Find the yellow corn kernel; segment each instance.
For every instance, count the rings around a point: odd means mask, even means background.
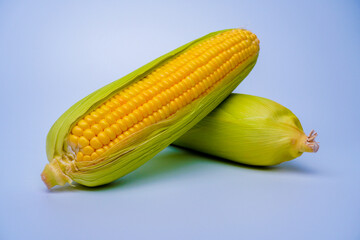
[[[115,134],[115,136],[118,136],[122,131],[119,124],[117,123],[113,123],[115,124],[112,124],[110,128],[111,128],[111,129]]]
[[[111,141],[108,145],[110,149],[111,148],[115,145],[115,143]]]
[[[79,137],[82,136],[83,132],[83,131],[79,126],[75,126],[72,130],[72,132],[74,135]]]
[[[98,135],[103,129],[100,124],[96,124],[92,125],[91,130],[95,133],[93,134]]]
[[[109,115],[106,115],[105,119],[109,125],[110,125],[116,122],[116,121],[115,117],[111,114],[107,114]]]
[[[119,125],[122,131],[124,131],[128,128],[127,127],[123,119],[119,119],[118,121],[117,119],[117,122]]]
[[[102,144],[107,145],[110,141],[110,139],[105,132],[100,132],[98,135],[98,137]]]
[[[85,137],[83,136],[79,138],[78,143],[78,144],[80,148],[83,148],[89,145],[89,140]]]
[[[105,153],[105,150],[102,148],[100,148],[96,150],[96,152],[98,155],[99,156],[100,156]]]
[[[112,129],[108,127],[109,128],[105,128],[104,131],[104,132],[110,139],[111,140],[112,140],[116,138],[116,134]]]
[[[99,123],[103,130],[104,129],[106,128],[109,127],[109,122],[108,124],[107,120],[103,119],[99,121]]]
[[[84,119],[90,126],[94,124],[95,122],[94,118],[90,115],[87,115]]]
[[[90,144],[94,149],[98,149],[102,147],[103,145],[103,144],[99,139],[98,137],[94,137],[90,140]]]
[[[91,159],[94,160],[99,156],[96,152],[93,152],[91,155]]]
[[[91,146],[87,146],[83,148],[82,151],[85,155],[90,155],[94,152],[94,148],[91,147]]]
[[[82,161],[84,156],[85,155],[81,152],[78,152],[77,155],[77,161]]]
[[[84,130],[83,132],[83,136],[88,139],[92,139],[95,135],[95,132],[91,129],[87,128],[89,129]]]
[[[70,134],[69,139],[70,146],[74,149],[76,148],[78,144],[78,139],[80,139],[76,136],[72,134]]]
[[[78,126],[84,130],[89,128],[90,127],[88,123],[86,123],[88,122],[84,120],[80,120],[78,123]]]
[[[96,112],[95,111],[91,113],[90,116],[97,122],[101,119],[101,115],[100,115]]]

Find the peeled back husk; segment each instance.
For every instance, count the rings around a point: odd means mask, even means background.
[[[218,107],[195,126],[173,143],[174,145],[183,147],[248,165],[265,166],[275,165],[301,156],[303,152],[317,152],[319,148],[318,143],[314,141],[317,135],[313,130],[308,137],[304,132],[299,119],[287,108],[271,100],[260,97],[242,94],[232,94],[225,100]]]
[[[238,66],[203,94],[165,119],[148,126],[122,139],[109,150],[98,158],[88,161],[77,161],[76,156],[68,143],[69,134],[79,120],[119,92],[131,85],[136,83],[158,68],[192,48],[192,47],[218,35],[230,30],[224,30],[212,33],[187,44],[153,61],[124,77],[98,90],[76,103],[60,117],[49,131],[46,149],[49,162],[46,166],[41,176],[48,188],[58,185],[75,182],[88,186],[97,186],[111,182],[131,172],[143,164],[191,128],[209,113],[228,96],[249,73],[254,66],[258,56],[258,40],[253,34],[255,52],[251,55]]]

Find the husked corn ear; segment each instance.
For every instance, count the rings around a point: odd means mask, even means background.
[[[313,130],[307,137],[305,134],[299,120],[290,110],[279,104],[269,99],[243,94],[232,94],[225,100],[213,111],[195,126],[179,138],[172,144],[220,157],[226,159],[250,165],[267,166],[274,165],[297,158],[304,152],[317,152],[319,148],[319,144],[314,140],[317,135]]]
[[[47,155],[50,162],[42,173],[42,178],[49,188],[74,181],[87,186],[96,186],[110,182],[132,171],[144,163],[197,123],[221,102],[247,75],[255,64],[259,50],[259,41],[253,33],[242,29],[230,29],[209,34],[185,45],[159,58],[128,75],[102,88],[78,102],[60,117],[49,132],[47,140]]]

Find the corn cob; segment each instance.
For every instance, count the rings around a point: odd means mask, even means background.
[[[187,44],[153,61],[124,77],[100,89],[81,100],[73,106],[60,117],[49,131],[47,138],[47,156],[50,163],[46,165],[41,176],[48,188],[58,185],[75,182],[88,186],[96,186],[108,183],[117,179],[136,169],[163,149],[202,119],[233,91],[236,86],[246,77],[256,63],[259,50],[259,41],[253,33],[242,29],[231,29],[212,33]]]
[[[218,107],[195,126],[183,135],[173,143],[174,145],[187,148],[241,163],[250,165],[265,166],[275,165],[299,157],[304,152],[318,152],[319,146],[315,139],[317,135],[313,130],[310,135],[306,136],[299,120],[290,110],[279,104],[271,100],[265,98],[242,94],[231,94],[228,98],[221,103]]]

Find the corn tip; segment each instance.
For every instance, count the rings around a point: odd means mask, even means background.
[[[318,135],[314,130],[312,130],[309,135],[308,137],[307,135],[306,145],[310,147],[312,150],[312,152],[316,153],[319,149],[319,142],[316,142],[315,139]]]

